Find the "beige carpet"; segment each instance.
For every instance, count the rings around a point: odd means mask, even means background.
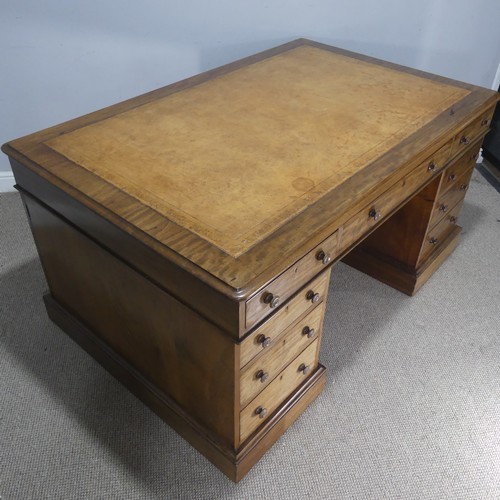
[[[321,355],[322,362],[329,368],[329,381],[323,393],[238,486],[232,483],[129,393],[47,319],[42,303],[45,283],[18,194],[0,195],[0,499],[295,499],[500,499],[500,195],[476,173],[461,218],[464,231],[460,246],[415,298],[409,298],[341,264],[334,269]]]

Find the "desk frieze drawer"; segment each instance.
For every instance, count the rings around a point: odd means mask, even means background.
[[[271,349],[278,339],[288,327],[304,314],[318,306],[326,297],[328,289],[330,273],[330,269],[323,271],[315,280],[300,290],[300,292],[287,303],[282,306],[274,315],[242,341],[240,348],[240,366],[243,367],[256,356]]]
[[[265,288],[249,299],[246,303],[246,327],[250,328],[277,309],[302,286],[314,276],[321,272],[332,260],[337,253],[338,243],[338,233],[335,232],[270,283]]]
[[[382,222],[400,205],[430,179],[436,176],[447,162],[450,157],[450,149],[451,143],[449,142],[416,168],[409,174],[395,184],[369,205],[359,212],[344,225],[340,247],[342,251],[348,248],[366,234],[368,234],[371,228]]]
[[[465,149],[473,143],[475,139],[487,132],[489,128],[493,114],[494,108],[491,108],[484,113],[456,135],[453,141],[451,155],[454,156]]]
[[[275,341],[274,345],[268,352],[264,352],[262,356],[255,358],[242,369],[240,380],[240,404],[243,409],[254,397],[271,383],[284,367],[311,343],[320,337],[325,307],[326,302],[322,302],[303,318],[288,328],[286,332]]]
[[[319,340],[315,340],[284,369],[269,386],[265,388],[240,414],[240,441],[242,442],[248,438],[257,428],[265,422],[269,417],[289,395],[305,381],[314,371],[317,365],[318,359]]]

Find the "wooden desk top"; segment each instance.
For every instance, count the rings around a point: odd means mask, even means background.
[[[402,166],[446,142],[456,128],[494,102],[496,93],[304,40],[299,40],[12,142],[3,147],[6,152],[150,246],[233,295],[246,294],[260,274],[290,264],[327,236],[334,225],[341,223],[364,196],[388,180]]]

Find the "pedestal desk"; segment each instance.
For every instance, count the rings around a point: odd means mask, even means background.
[[[320,393],[325,383],[325,369],[318,360],[331,266],[341,260],[410,295],[416,292],[457,245],[461,228],[456,223],[483,137],[487,133],[498,94],[492,91],[301,39],[5,144],[2,149],[9,156],[49,286],[45,301],[49,317],[170,425],[234,481],[238,481]]]

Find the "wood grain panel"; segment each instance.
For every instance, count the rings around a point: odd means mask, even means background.
[[[216,436],[209,432],[192,418],[170,398],[147,379],[133,366],[112,349],[96,334],[70,312],[49,295],[44,295],[44,302],[50,319],[85,350],[113,376],[138,398],[225,474],[236,482],[236,457],[232,447],[222,445]]]
[[[382,282],[410,296],[414,295],[426,282],[453,251],[458,244],[461,228],[456,226],[448,236],[430,253],[428,258],[420,262],[418,267],[411,268],[403,265],[398,261],[376,253],[371,253],[370,249],[360,248],[348,254],[344,260],[348,264]]]
[[[52,296],[86,324],[114,351],[200,423],[217,435],[220,440],[228,445],[234,444],[235,420],[235,344],[216,327],[158,288],[28,196],[22,197],[29,210],[31,226]]]

